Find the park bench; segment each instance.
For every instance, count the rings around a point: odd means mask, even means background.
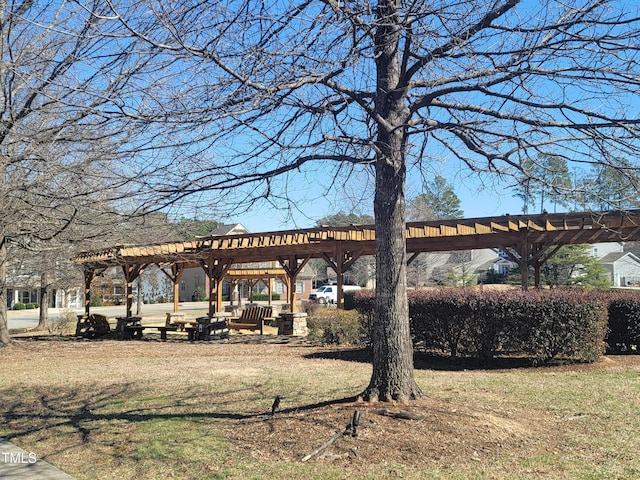
[[[110,333],[111,329],[106,316],[98,314],[91,314],[87,317],[79,316],[77,323],[75,336],[85,338],[96,338]]]
[[[249,306],[242,311],[240,317],[231,317],[228,325],[229,329],[259,331],[262,336],[265,325],[269,325],[274,319],[272,316],[272,306]]]

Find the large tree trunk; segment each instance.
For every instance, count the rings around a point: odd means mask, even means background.
[[[376,110],[381,118],[378,123],[376,170],[376,187],[374,205],[376,232],[376,282],[375,313],[373,333],[373,371],[371,380],[364,397],[372,401],[408,400],[423,395],[414,378],[413,349],[409,328],[408,303],[406,287],[406,216],[405,193],[406,167],[406,129],[409,113],[404,101],[404,93],[400,87],[399,36],[400,29],[397,4],[392,0],[378,3],[379,26],[376,34],[377,84]]]
[[[10,338],[8,329],[7,306],[6,268],[7,250],[4,235],[0,234],[0,347],[8,345],[10,342]]]

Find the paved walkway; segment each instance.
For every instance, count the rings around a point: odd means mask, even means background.
[[[4,439],[0,438],[0,477],[4,480],[75,480],[71,476],[65,473],[46,462],[37,458],[37,454],[33,452],[29,452],[17,447]]]

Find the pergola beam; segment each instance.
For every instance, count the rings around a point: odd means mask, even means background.
[[[187,268],[205,265],[212,283],[219,283],[231,266],[231,262],[238,264],[256,263],[278,260],[284,268],[289,286],[289,301],[295,300],[295,277],[310,258],[323,258],[331,260],[332,267],[343,272],[361,255],[375,254],[375,225],[352,225],[343,227],[321,227],[309,229],[209,237],[192,241],[142,246],[125,246],[84,253],[77,256],[74,261],[84,266],[86,274],[85,289],[89,288],[92,276],[100,269],[115,266],[162,264],[172,264],[178,273]],[[507,251],[515,250],[520,257],[519,263],[525,288],[528,276],[524,274],[530,265],[539,268],[550,256],[542,254],[564,245],[607,242],[640,241],[640,210],[627,211],[581,212],[555,214],[521,215],[406,223],[407,251],[411,255],[410,260],[421,252],[455,251],[502,247]],[[220,309],[221,291],[212,285],[211,293],[216,293],[216,303]]]

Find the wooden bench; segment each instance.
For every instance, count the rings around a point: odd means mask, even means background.
[[[78,318],[75,335],[78,337],[87,338],[96,338],[107,334],[111,332],[111,328],[106,316],[98,314],[91,314],[87,317],[79,316]]]
[[[274,319],[272,316],[272,306],[251,306],[244,309],[239,317],[231,317],[228,326],[229,329],[240,330],[260,331],[261,336],[264,330],[264,326],[270,324]]]
[[[167,325],[165,326],[159,326],[147,327],[149,328],[153,328],[158,329],[160,333],[160,337],[162,341],[166,341],[167,339],[167,332],[170,331],[177,331],[179,326],[175,325]]]

